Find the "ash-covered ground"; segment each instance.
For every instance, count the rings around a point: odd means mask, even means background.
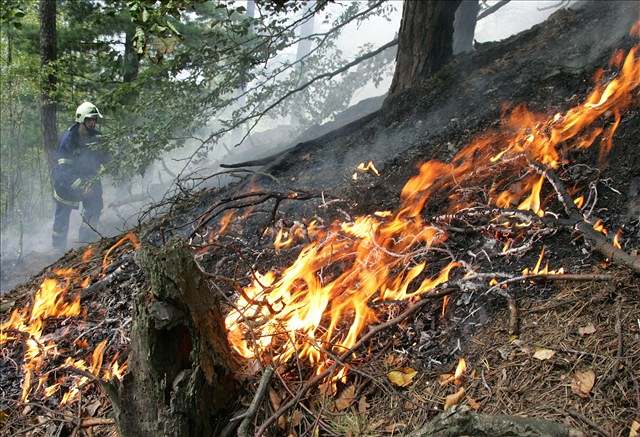
[[[525,103],[530,109],[550,115],[579,104],[592,86],[592,76],[598,67],[606,67],[614,49],[628,49],[638,42],[627,33],[638,16],[637,3],[618,2],[605,6],[593,2],[580,10],[556,12],[548,21],[503,42],[481,45],[474,53],[458,57],[435,76],[415,88],[388,100],[381,110],[315,140],[302,143],[250,177],[221,190],[208,190],[179,200],[165,216],[137,230],[144,243],[159,244],[175,236],[192,239],[202,266],[214,274],[249,281],[252,271],[282,270],[294,260],[305,242],[304,238],[289,248],[273,249],[274,231],[315,220],[329,225],[333,220],[351,221],[358,215],[398,208],[402,186],[417,172],[418,164],[433,158],[446,161],[486,129],[499,129],[503,104]],[[479,272],[517,272],[534,266],[543,247],[550,268],[563,267],[567,273],[607,273],[617,278],[603,286],[594,282],[569,285],[523,283],[518,287],[522,338],[515,346],[507,342],[510,321],[503,296],[472,290],[452,300],[444,311],[441,301],[435,301],[414,317],[374,339],[357,366],[375,381],[383,380],[389,366],[412,366],[428,379],[449,370],[462,355],[472,358],[478,375],[466,389],[492,413],[529,414],[568,422],[588,434],[594,433],[592,422],[617,436],[626,431],[640,403],[637,376],[626,370],[611,370],[623,364],[625,369],[637,368],[638,333],[638,275],[614,267],[573,232],[562,230],[544,235],[525,250],[511,256],[500,256],[503,249],[498,237],[490,235],[480,220],[476,230],[450,234],[447,249]],[[592,215],[601,218],[610,231],[622,229],[624,250],[636,256],[640,245],[640,227],[633,181],[640,173],[640,110],[637,89],[630,109],[623,113],[606,166],[597,164],[597,150],[571,154],[572,161],[556,172],[567,186],[580,188],[593,202]],[[144,280],[130,255],[113,260],[106,283],[98,264],[91,266],[94,288],[88,300],[89,311],[76,330],[93,329],[97,333],[122,332],[106,353],[111,355],[126,348],[126,327],[117,327],[119,318],[130,323],[130,306],[126,294],[144,289]],[[509,388],[508,377],[514,378],[507,361],[536,375],[550,374],[557,385],[576,367],[592,367],[598,374],[599,381],[590,399],[572,398],[565,383],[564,396],[545,397],[548,408],[525,405],[536,400],[524,387]],[[390,419],[407,422],[389,432],[404,430],[434,415],[446,392],[426,382],[417,389],[391,396],[386,385],[387,401],[372,389],[377,382],[357,392],[379,407],[405,412]],[[24,424],[17,419],[20,376],[20,347],[16,347],[3,354],[1,386],[16,430]],[[11,307],[25,304],[42,279],[52,273],[46,270],[29,284],[3,297],[3,321]],[[539,345],[562,351],[562,360],[548,368],[528,357]],[[441,193],[431,199],[422,215],[432,217],[442,214],[448,197]],[[592,337],[576,337],[574,331],[593,321],[606,346]],[[550,212],[561,214],[561,207],[549,186],[542,193]],[[241,219],[232,221],[221,236],[210,238],[221,230],[221,217],[235,209]],[[381,174],[356,173],[357,164],[372,160]],[[575,303],[590,302],[595,307],[576,314],[566,310]],[[76,263],[82,252],[77,250],[58,262],[58,267]],[[351,425],[335,420],[330,430],[338,434]],[[573,327],[560,340],[554,333],[564,325]],[[423,406],[425,413],[407,418],[416,405]],[[548,409],[560,407],[569,403],[574,414]],[[352,413],[367,418],[371,426],[371,409]],[[426,274],[433,274],[446,263],[435,263]],[[389,313],[397,314],[405,304],[398,303]],[[100,242],[102,252],[116,240]],[[247,192],[259,192],[263,195],[243,197]],[[270,416],[265,410],[257,422]],[[617,354],[622,342],[625,354]],[[546,317],[530,316],[543,311]]]

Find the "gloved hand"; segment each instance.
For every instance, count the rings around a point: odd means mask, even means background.
[[[91,191],[93,184],[91,180],[90,179],[86,180],[81,178],[76,178],[71,185],[71,188],[76,191],[81,195],[86,195]]]

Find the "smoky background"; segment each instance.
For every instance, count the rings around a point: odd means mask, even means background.
[[[230,164],[259,159],[284,151],[300,142],[313,139],[379,109],[392,80],[396,47],[392,47],[377,56],[386,58],[380,78],[363,83],[349,96],[349,108],[331,116],[302,124],[293,116],[268,116],[263,118],[247,137],[247,126],[241,126],[219,137],[203,158],[190,159],[202,144],[196,140],[186,140],[182,146],[164,154],[141,172],[125,180],[117,180],[107,174],[101,177],[104,206],[96,238],[114,236],[138,224],[141,215],[175,188],[176,177],[205,177],[220,171],[220,163]],[[51,239],[54,205],[44,157],[38,166],[21,170],[19,175],[11,174],[11,163],[15,158],[15,150],[1,147],[0,170],[3,180],[18,178],[17,184],[2,184],[4,199],[13,197],[13,201],[5,201],[0,216],[0,292],[5,292],[56,260],[61,254],[52,250]],[[512,1],[477,23],[474,39],[480,43],[501,40],[541,22],[561,7],[580,7],[581,1]],[[394,1],[395,10],[386,17],[373,16],[364,21],[349,23],[338,38],[336,47],[346,59],[356,58],[365,44],[376,48],[394,39],[400,26],[402,2]],[[398,153],[402,149],[403,137],[380,138],[372,147],[366,159],[381,160]],[[25,118],[24,125],[3,127],[0,143],[4,143],[19,129],[40,130],[38,109],[34,105],[34,113]],[[68,248],[81,247],[89,242],[78,240],[78,228],[81,222],[80,210],[71,213]],[[237,179],[227,175],[219,175],[199,184],[199,188],[221,187]],[[204,138],[219,129],[219,119],[212,119],[194,133],[194,137]],[[314,18],[314,32],[324,32],[330,29],[330,23],[320,14]],[[294,46],[278,55],[274,62],[299,56],[300,47]],[[73,114],[58,113],[59,126],[64,129],[71,125]],[[24,153],[40,153],[40,143],[24,144]],[[349,2],[338,2],[328,7],[326,13],[335,14]],[[455,103],[443,106],[442,114],[455,113]],[[111,120],[107,112],[98,129],[107,129]],[[366,158],[356,154],[347,158],[346,162],[358,162]],[[242,104],[242,100],[224,111],[228,114]],[[322,167],[328,169],[338,167],[330,162]],[[6,190],[7,186],[17,187],[12,193]],[[32,194],[28,196],[21,195],[21,190]],[[153,213],[162,213],[162,208]]]

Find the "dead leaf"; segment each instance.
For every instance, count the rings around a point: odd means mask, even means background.
[[[631,425],[629,435],[628,437],[636,437],[640,436],[640,422],[633,420]]]
[[[303,417],[301,411],[296,409],[293,413],[291,419],[291,425],[294,427],[296,427],[300,425],[302,418]]]
[[[391,354],[387,354],[389,355],[386,355],[383,362],[388,367],[398,367],[401,363],[402,365],[402,358],[397,356],[398,355]]]
[[[362,396],[359,400],[358,405],[358,411],[360,414],[364,414],[366,413],[369,406],[369,405],[367,402],[366,396]]]
[[[101,405],[101,402],[98,400],[96,400],[85,406],[85,410],[90,417],[95,416],[97,411]]]
[[[281,403],[281,399],[279,395],[273,388],[269,388],[269,392],[268,392],[271,405],[274,411],[275,411],[279,410]]]
[[[355,386],[351,385],[343,390],[338,398],[335,402],[335,407],[338,412],[347,408],[354,402],[355,398]]]
[[[462,399],[464,396],[465,392],[464,387],[461,387],[456,393],[446,396],[444,406],[444,410],[447,410],[458,404]]]
[[[579,396],[583,398],[587,398],[595,382],[595,373],[591,370],[586,370],[584,371],[577,371],[573,376],[571,386],[572,392]]]
[[[319,390],[322,395],[326,397],[333,397],[336,393],[336,386],[335,382],[331,380],[328,380],[319,385]]]
[[[481,405],[474,399],[470,397],[467,397],[467,402],[470,408],[471,408],[476,411],[480,409]]]
[[[555,354],[556,352],[552,350],[548,349],[537,349],[533,356],[537,359],[540,360],[546,360],[552,358]]]
[[[283,415],[278,418],[277,425],[278,428],[284,430],[287,428],[287,420],[285,416]]]
[[[392,371],[387,374],[388,379],[395,385],[401,387],[406,387],[411,385],[413,379],[418,372],[411,368],[401,368],[396,370]]]
[[[595,333],[596,329],[594,325],[591,323],[589,323],[589,324],[583,327],[579,327],[578,330],[579,334],[582,336],[589,335]]]
[[[441,386],[447,385],[447,384],[451,382],[455,379],[454,375],[450,373],[445,373],[447,374],[442,374],[438,376],[438,381]]]

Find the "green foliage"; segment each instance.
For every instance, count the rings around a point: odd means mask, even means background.
[[[50,190],[44,157],[40,150],[41,138],[39,118],[40,78],[51,72],[57,77],[57,86],[53,96],[57,102],[60,133],[71,124],[73,111],[80,102],[88,99],[97,105],[105,116],[100,125],[104,140],[103,145],[114,157],[106,170],[122,181],[142,172],[161,155],[194,139],[201,146],[192,158],[203,159],[228,131],[252,129],[263,118],[292,117],[302,128],[330,117],[347,106],[354,91],[371,78],[381,78],[394,53],[387,52],[330,81],[319,81],[302,92],[288,96],[288,92],[320,74],[333,70],[349,62],[337,48],[336,41],[347,22],[358,23],[378,14],[389,14],[396,5],[379,1],[348,2],[331,15],[325,10],[328,1],[319,1],[309,10],[306,2],[262,0],[257,2],[258,18],[251,18],[237,3],[215,0],[76,0],[59,2],[57,22],[57,60],[45,71],[40,67],[38,2],[34,0],[3,0],[1,9],[0,62],[2,70],[0,131],[3,163],[11,162],[0,169],[2,189],[0,205],[3,218],[9,217],[8,211],[29,208],[28,201],[47,209]],[[299,27],[321,11],[332,26],[331,32],[310,34],[311,51],[300,60],[287,55],[300,43]],[[28,177],[36,185],[27,187],[21,180]],[[372,48],[362,46],[362,54]]]

